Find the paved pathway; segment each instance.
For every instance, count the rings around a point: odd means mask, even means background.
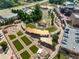
[[[10,13],[12,9],[21,9],[26,7],[30,7],[36,5],[37,4],[41,4],[47,2],[49,0],[42,0],[44,1],[39,1],[31,3],[25,5],[14,7],[1,10],[0,9],[0,13],[4,13],[4,12],[8,11]],[[0,15],[1,15],[2,14],[0,14]]]
[[[29,49],[30,45],[28,46],[22,41],[21,37],[25,35],[19,36],[16,34],[17,32],[16,28],[13,33],[13,31],[10,27],[10,31],[8,28],[7,30],[9,30],[9,32],[7,35],[6,33],[7,40],[9,43],[15,54],[15,56],[16,54],[18,59],[22,59],[20,55],[22,52],[27,51],[29,51],[27,52],[31,55],[34,55],[32,51]],[[14,41],[17,40],[22,44],[24,48],[22,50],[18,51],[16,49],[12,42]],[[16,38],[12,40],[9,39],[8,35],[10,33],[11,35],[11,33],[15,35],[17,38]],[[32,42],[31,46],[34,45]],[[25,34],[23,31],[22,32]],[[20,27],[21,27],[21,26],[20,25]],[[12,28],[13,28],[13,27],[12,26]],[[20,28],[19,27],[19,29],[20,29]],[[11,30],[12,30],[12,31],[11,32]],[[16,31],[15,32],[15,30],[16,30]],[[18,31],[19,31],[19,30],[18,29]]]
[[[63,30],[61,26],[61,23],[57,17],[57,20],[56,20],[59,26],[57,27],[60,29],[60,33],[58,41],[59,43],[60,44],[56,45],[55,49],[56,47],[56,49],[51,55],[49,58],[49,59],[53,59],[58,53],[61,43],[61,42],[63,35]],[[54,12],[54,14],[56,18],[56,14]],[[56,26],[55,20],[54,23]]]

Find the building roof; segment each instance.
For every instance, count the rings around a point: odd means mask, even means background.
[[[27,32],[37,34],[42,36],[42,35],[46,36],[44,35],[49,35],[49,34],[48,30],[40,30],[35,28],[31,28],[30,27],[26,28],[26,30]]]
[[[71,13],[73,14],[75,18],[79,18],[79,13]]]
[[[65,48],[75,52],[78,53],[79,53],[79,28],[69,28],[69,27],[64,30],[64,35],[61,46]]]
[[[0,32],[0,39],[3,39],[4,37],[4,35],[1,29]]]
[[[68,8],[74,8],[75,6],[74,2],[67,1],[65,2],[64,3],[65,7]]]
[[[79,7],[77,6],[75,6],[75,10],[79,10]]]
[[[0,10],[0,16],[4,17],[2,18],[7,18],[7,19],[18,15],[13,13],[12,12],[7,9],[6,8],[6,12],[5,10]]]
[[[52,39],[50,38],[41,37],[40,39],[41,41],[46,43],[52,45]]]
[[[67,1],[65,2],[63,3],[67,5],[70,4],[74,4],[74,2]]]

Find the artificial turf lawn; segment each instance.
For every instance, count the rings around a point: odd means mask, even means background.
[[[12,35],[8,35],[11,41],[12,40],[16,38],[16,37],[13,33]]]
[[[16,35],[20,36],[24,34],[20,31],[16,33],[18,34]]]
[[[21,43],[17,40],[13,41],[13,43],[17,50],[19,51],[24,48]]]
[[[21,37],[21,38],[26,45],[30,45],[32,42],[25,36]]]
[[[20,54],[22,58],[23,59],[29,59],[30,58],[30,54],[26,51]]]
[[[37,47],[33,45],[33,46],[30,47],[30,50],[34,53],[35,53],[39,50],[38,49]]]
[[[61,53],[60,54],[60,59],[68,59],[67,56]],[[59,59],[58,56],[56,56],[52,59]]]
[[[53,32],[57,30],[58,29],[54,26],[50,27],[49,26],[46,30],[50,31],[48,32]]]

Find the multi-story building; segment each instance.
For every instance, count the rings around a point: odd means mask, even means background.
[[[65,8],[74,9],[75,5],[75,3],[74,2],[66,1],[67,2],[63,2],[65,3],[63,4]]]
[[[79,26],[79,7],[76,7],[73,12],[70,18],[71,20],[72,25],[75,26]]]

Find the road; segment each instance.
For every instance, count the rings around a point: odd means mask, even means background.
[[[44,0],[42,1],[38,2],[40,1],[32,3],[30,3],[25,5],[14,7],[1,10],[0,11],[1,12],[7,11],[11,11],[11,9],[21,9],[26,7],[30,7],[36,5],[37,4],[41,4],[47,2],[48,2],[48,0]]]

